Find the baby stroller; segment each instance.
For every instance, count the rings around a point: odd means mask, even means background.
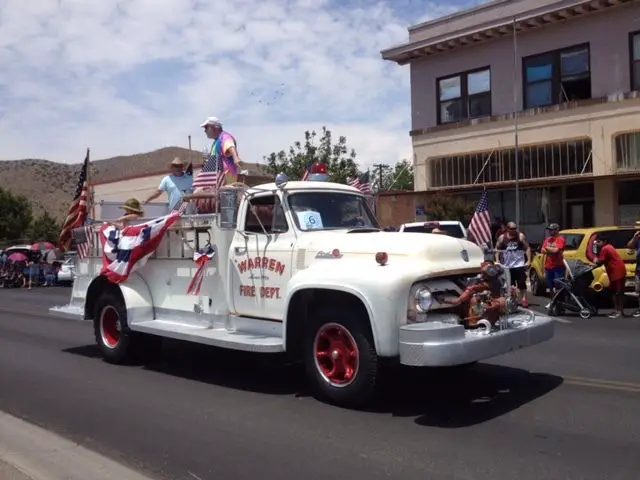
[[[567,311],[578,313],[581,319],[589,319],[598,313],[597,307],[591,304],[587,299],[588,289],[594,278],[593,271],[595,267],[586,264],[578,260],[571,260],[566,262],[569,274],[569,279],[561,280],[556,280],[555,285],[556,291],[546,308],[549,316],[562,316]]]

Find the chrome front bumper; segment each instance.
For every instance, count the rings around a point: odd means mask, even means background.
[[[435,320],[422,323],[409,324],[400,327],[399,340],[400,363],[411,366],[438,367],[460,365],[490,358],[551,339],[554,335],[555,321],[550,317],[527,310],[510,316],[504,322],[506,328],[485,333],[465,329],[462,325]]]

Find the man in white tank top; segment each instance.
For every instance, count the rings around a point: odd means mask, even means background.
[[[504,267],[509,269],[511,281],[511,284],[515,286],[519,289],[520,302],[523,307],[528,307],[528,301],[526,295],[526,282],[527,270],[531,263],[531,249],[525,235],[519,231],[515,222],[509,222],[505,233],[499,237],[496,247],[496,262],[501,263]]]

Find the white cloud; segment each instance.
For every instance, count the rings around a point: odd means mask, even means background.
[[[455,8],[455,2],[372,1],[286,0],[112,0],[100,1],[74,0],[3,0],[0,4],[0,64],[4,65],[0,81],[0,158],[41,158],[73,162],[80,161],[85,147],[90,146],[95,159],[141,152],[169,145],[185,145],[191,133],[195,149],[201,149],[206,141],[197,125],[207,116],[215,115],[224,120],[226,128],[238,138],[240,154],[246,161],[259,161],[270,152],[287,148],[293,141],[301,139],[304,131],[326,125],[337,135],[345,135],[363,167],[379,161],[390,163],[410,157],[408,68],[380,60],[379,50],[407,40],[407,26],[426,15],[438,16]]]

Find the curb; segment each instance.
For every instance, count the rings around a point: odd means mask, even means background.
[[[144,475],[83,447],[60,436],[3,412],[0,412],[0,473],[8,472],[10,480],[153,480]]]

